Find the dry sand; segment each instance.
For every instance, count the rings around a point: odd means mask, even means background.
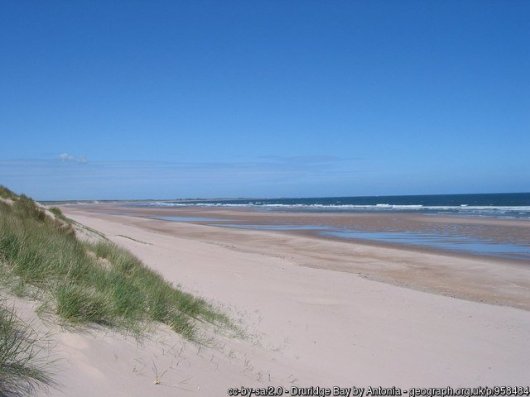
[[[39,328],[51,331],[58,362],[54,365],[60,387],[51,391],[51,395],[82,396],[187,396],[224,396],[228,387],[273,385],[286,387],[327,385],[419,386],[522,385],[530,380],[530,268],[523,265],[334,241],[304,236],[254,231],[226,230],[204,225],[165,222],[99,211],[81,206],[64,206],[67,216],[106,235],[111,240],[128,249],[170,281],[220,306],[241,324],[245,337],[231,337],[205,330],[206,346],[186,342],[163,327],[158,327],[140,344],[131,337],[100,329],[70,331],[36,320]],[[158,372],[160,384],[153,383]],[[30,309],[22,310],[29,317]]]

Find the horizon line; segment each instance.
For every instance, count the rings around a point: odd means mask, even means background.
[[[59,199],[55,200],[44,200],[34,199],[37,201],[42,203],[69,202],[92,202],[96,201],[101,202],[115,202],[119,201],[126,202],[133,202],[156,201],[162,202],[185,201],[220,201],[243,200],[288,200],[305,199],[354,198],[388,197],[408,197],[431,196],[458,196],[481,195],[487,195],[530,194],[530,190],[525,192],[492,192],[470,193],[446,193],[424,194],[396,194],[374,195],[328,196],[302,196],[290,197],[286,196],[280,197],[253,197],[249,196],[245,197],[211,197],[213,198],[201,197],[171,198],[165,198],[161,199],[157,198],[125,199],[73,199],[63,200]]]

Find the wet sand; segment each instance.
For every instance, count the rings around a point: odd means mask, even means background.
[[[468,254],[425,247],[414,247],[370,241],[349,240],[320,236],[317,231],[307,230],[273,231],[243,230],[212,226],[212,224],[236,223],[262,225],[330,225],[370,231],[435,232],[445,231],[486,238],[501,242],[514,242],[527,245],[530,241],[530,222],[526,220],[483,218],[471,218],[395,213],[322,213],[263,211],[240,209],[184,207],[174,208],[150,208],[125,206],[121,204],[72,205],[65,207],[68,211],[91,213],[99,217],[103,214],[116,215],[133,225],[194,240],[202,240],[238,251],[263,254],[291,260],[298,265],[319,269],[325,269],[356,274],[369,279],[409,288],[475,301],[515,307],[530,310],[530,265],[527,261]],[[192,218],[193,222],[172,222],[155,219],[172,216]],[[206,218],[218,219],[223,221],[211,221]]]
[[[180,207],[159,208],[139,207],[118,204],[100,204],[95,206],[86,204],[81,207],[88,211],[93,210],[106,213],[127,215],[150,218],[172,218],[197,224],[222,226],[227,224],[231,226],[242,225],[268,226],[285,225],[300,226],[299,230],[276,230],[286,233],[345,241],[345,239],[331,236],[323,236],[317,228],[323,226],[347,230],[351,229],[371,233],[408,233],[467,237],[473,239],[478,239],[497,244],[514,244],[527,247],[528,258],[500,258],[505,261],[530,265],[530,219],[509,219],[416,214],[404,213],[378,213],[318,212],[268,211],[240,208]],[[394,242],[352,238],[357,243],[379,246],[389,246],[400,249],[424,251],[454,255],[453,251],[426,245],[405,245]],[[481,257],[485,260],[490,260],[491,256],[474,251],[471,255]],[[471,254],[464,251],[456,252],[457,257]]]

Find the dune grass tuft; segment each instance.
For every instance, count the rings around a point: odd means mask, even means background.
[[[39,356],[42,352],[39,338],[31,328],[21,322],[16,316],[13,310],[0,306],[0,396],[25,396],[33,393],[39,387],[52,384],[53,383],[44,368],[44,364]]]
[[[66,223],[70,223],[69,219],[64,215],[60,208],[54,207],[50,207],[49,210],[54,216],[63,221]]]
[[[5,187],[0,185],[0,198],[9,199],[14,199],[16,198],[16,194],[12,192],[12,191]]]

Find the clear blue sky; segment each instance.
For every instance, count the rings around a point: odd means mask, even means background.
[[[0,183],[40,199],[323,196],[530,191],[530,1],[192,1],[4,1],[0,6]]]

